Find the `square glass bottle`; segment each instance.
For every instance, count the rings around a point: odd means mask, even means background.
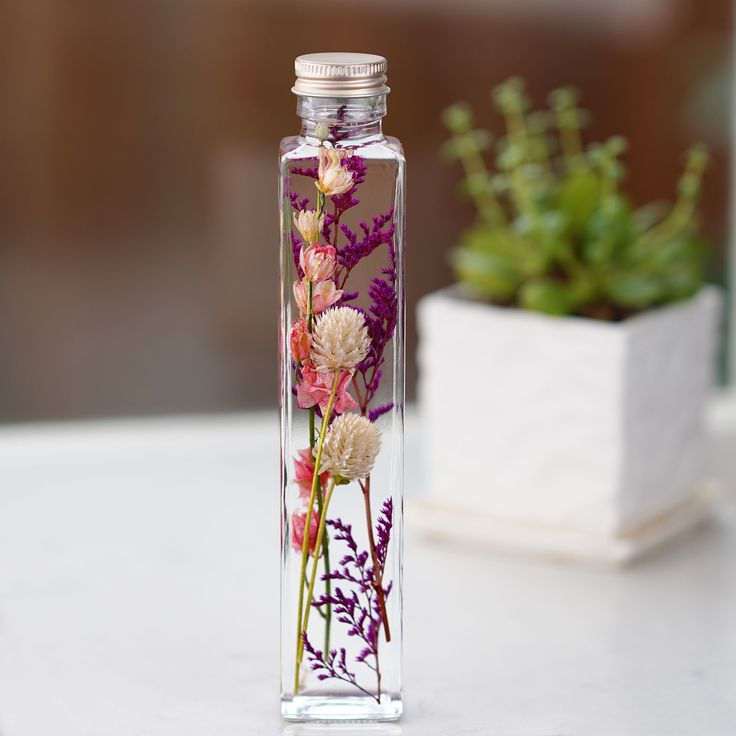
[[[297,111],[302,120],[301,133],[281,141],[279,180],[281,247],[280,377],[281,381],[281,698],[283,717],[290,720],[395,720],[401,716],[403,445],[404,400],[404,157],[400,142],[383,134],[382,119],[386,113],[386,60],[376,55],[331,53],[303,55],[296,60]]]

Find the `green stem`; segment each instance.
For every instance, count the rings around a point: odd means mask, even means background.
[[[298,693],[299,685],[299,671],[303,650],[303,643],[302,634],[307,628],[302,626],[304,610],[304,582],[306,575],[306,568],[309,555],[309,541],[312,509],[317,495],[317,490],[320,485],[319,476],[324,442],[334,402],[341,371],[335,371],[332,388],[327,407],[324,415],[314,463],[314,469],[311,492],[305,520],[302,550],[302,557],[299,581],[298,620],[296,644],[295,679],[294,693]],[[318,567],[316,563],[318,548],[315,548],[315,563],[313,567],[313,572]],[[307,601],[307,618],[308,611],[311,606],[311,590],[310,597]]]
[[[315,440],[315,411],[314,407],[310,407],[309,412],[309,446],[313,451]],[[311,334],[312,330],[313,314],[312,306],[313,290],[313,284],[310,280],[308,283],[308,329]]]
[[[504,221],[503,212],[490,187],[489,174],[483,157],[475,145],[464,147],[461,140],[473,135],[471,130],[466,133],[455,136],[458,146],[463,153],[459,158],[468,182],[468,189],[482,218],[491,224]]]
[[[298,691],[299,683],[299,670],[303,650],[302,631],[302,617],[304,606],[304,588],[306,584],[306,566],[308,557],[309,535],[313,505],[316,496],[320,516],[322,515],[323,505],[322,487],[319,478],[319,469],[321,462],[322,447],[329,422],[339,377],[339,371],[335,376],[327,409],[322,423],[309,503],[305,520],[305,528],[302,549],[302,562],[300,576],[297,637],[297,651],[295,673],[295,695]],[[313,281],[308,281],[308,312],[307,317],[308,329],[311,333],[314,321],[313,300]],[[309,442],[310,450],[314,451],[315,441],[315,410],[313,406],[309,410]],[[325,614],[325,651],[329,651],[331,616],[331,606],[328,605]],[[318,222],[324,210],[325,196],[318,190],[316,213]],[[327,540],[325,540],[324,561],[325,575],[330,572],[329,554]],[[315,549],[314,563],[312,567],[312,577],[314,577],[318,562],[318,554]],[[326,594],[331,594],[331,580],[326,582]],[[307,602],[307,613],[311,609],[311,590]],[[306,632],[306,623],[303,628]]]
[[[585,158],[583,154],[583,146],[578,117],[578,112],[574,105],[559,108],[555,110],[555,115],[561,147],[566,168],[568,172],[585,167]]]
[[[314,407],[310,407],[309,412],[309,443],[310,449],[314,449],[315,437],[315,411]],[[313,317],[313,310],[312,306],[313,294],[313,284],[310,280],[308,283],[308,331],[312,333]]]
[[[582,154],[583,152],[581,139],[577,127],[566,125],[561,126],[563,127],[558,126],[560,134],[560,140],[566,165],[568,171],[571,171],[582,166],[585,160]]]
[[[334,479],[332,479],[325,498],[323,510],[320,515],[320,519],[315,547],[315,560],[319,554],[325,531],[326,519],[328,507],[336,484]],[[312,572],[307,595],[308,604],[304,614],[304,618],[299,640],[303,644],[302,635],[306,632],[308,624],[311,607],[309,603],[312,600],[316,578],[316,572],[317,564],[312,566]],[[298,667],[301,663],[301,652],[298,659],[297,672],[298,674]],[[326,650],[325,656],[330,651]]]
[[[526,126],[524,116],[517,110],[508,110],[505,114],[505,118],[507,130],[510,142],[523,142],[526,138]]]
[[[580,161],[582,153],[582,145],[578,129],[576,128],[567,128],[563,132],[568,152],[568,157],[572,159],[573,163]]]
[[[691,151],[685,170],[680,180],[680,193],[671,211],[666,218],[648,231],[644,236],[645,240],[653,245],[657,245],[662,242],[677,235],[681,231],[685,229],[692,221],[695,211],[701,179],[706,164],[705,160],[695,157]],[[690,180],[690,193],[683,192],[683,185]]]
[[[331,604],[327,603],[325,607],[325,611],[323,616],[325,620],[325,638],[324,651],[329,652],[331,630]],[[325,533],[323,545],[323,554],[324,573],[327,577],[330,572],[329,547],[329,535]],[[317,497],[318,509],[320,516],[323,514],[323,498],[321,485],[321,481]],[[331,597],[331,580],[325,576],[325,593],[327,597]],[[315,568],[318,563],[315,557]]]
[[[313,282],[308,280],[308,297],[307,302],[308,306],[307,323],[310,334],[312,330],[314,316],[313,311],[312,303],[313,299]]]
[[[324,651],[329,652],[331,628],[331,604],[327,604],[324,615],[325,621],[325,640]],[[329,539],[326,535],[324,542],[324,550],[323,559],[325,576],[330,573],[329,546]],[[324,193],[318,190],[317,201],[317,218],[318,222],[324,210],[325,202]],[[310,447],[314,449],[314,432],[315,412],[313,406],[310,410]],[[312,284],[310,281],[309,290],[309,306],[310,310],[309,327],[310,333],[312,328],[313,315],[312,304]],[[335,203],[334,244],[336,246],[339,218],[337,215],[337,206]],[[318,509],[321,515],[322,510],[323,498],[321,482],[318,491]],[[331,596],[331,580],[326,579],[325,584],[325,591],[327,596]]]

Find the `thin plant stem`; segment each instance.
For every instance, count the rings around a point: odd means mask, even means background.
[[[317,609],[318,614],[319,614],[322,619],[325,619],[325,613],[320,610],[321,609]],[[309,587],[308,586],[308,582],[306,578],[303,582],[305,588]]]
[[[331,597],[332,586],[331,581],[328,576],[330,572],[329,545],[329,535],[325,531],[322,553],[325,577],[325,592],[328,597]],[[331,628],[331,602],[325,606],[325,611],[320,613],[325,621],[325,644],[324,651],[329,651]],[[323,509],[323,490],[321,481],[320,481],[317,494],[317,499],[318,511],[321,517]],[[315,566],[317,565],[317,561],[315,557]]]
[[[380,611],[384,627],[386,640],[387,643],[391,641],[391,636],[385,601],[382,579],[382,571],[378,560],[374,536],[370,496],[370,476],[368,476],[364,483],[360,483],[363,494],[367,528],[370,550],[373,562],[373,586],[377,594]]]
[[[341,371],[335,371],[332,387],[326,411],[324,415],[314,463],[314,469],[311,492],[306,514],[302,550],[302,557],[299,584],[298,619],[295,666],[295,683],[294,692],[297,693],[299,688],[299,671],[303,651],[302,626],[304,607],[304,587],[303,582],[306,575],[306,569],[309,552],[309,533],[311,522],[311,515],[320,482],[319,478],[323,446],[334,402]],[[315,561],[317,556],[317,552],[315,548]],[[308,607],[311,601],[307,600]],[[316,563],[313,567],[316,571]]]
[[[324,193],[320,190],[318,190],[317,197],[317,204],[316,211],[317,219],[318,223],[320,218],[324,211],[325,197]],[[319,232],[318,234],[318,241],[319,239]]]
[[[308,313],[307,317],[308,329],[311,334],[313,324],[313,320],[314,316],[312,303],[313,299],[313,283],[310,279],[308,282]]]
[[[323,543],[323,559],[325,579],[325,593],[328,598],[331,597],[332,589],[332,582],[328,577],[331,571],[329,553],[329,535],[325,532]],[[328,602],[325,607],[324,615],[325,621],[325,651],[329,651],[331,630],[331,622],[332,618],[331,613],[332,605]]]
[[[473,146],[467,149],[464,155],[459,158],[467,179],[474,182],[483,181],[483,186],[479,189],[470,184],[470,193],[481,216],[490,224],[504,221],[503,212],[488,183],[489,175],[484,159],[477,147]],[[472,130],[463,135],[467,136],[472,135]],[[455,138],[460,139],[464,136],[457,134]]]
[[[577,111],[573,109],[557,112],[557,125],[559,133],[559,137],[567,170],[571,171],[585,167],[585,158],[583,154],[583,147],[578,124],[576,123]]]
[[[320,519],[314,553],[316,558],[319,554],[325,531],[326,519],[328,507],[336,484],[334,479],[332,479],[328,488],[324,501],[323,509],[320,515]],[[317,564],[312,566],[312,572],[307,595],[307,604],[300,633],[300,640],[302,643],[302,653],[303,651],[303,636],[306,632],[308,626],[309,616],[312,607],[311,603],[314,592],[314,587],[316,579],[316,572]],[[302,663],[300,658],[297,665]]]
[[[332,243],[333,247],[337,248],[337,243],[339,232],[339,224],[342,211],[338,209],[337,202],[334,202],[333,224],[334,230],[333,229]]]
[[[331,604],[328,604],[324,612],[325,626],[325,651],[329,651],[331,628]],[[329,537],[325,535],[323,558],[325,576],[329,576],[330,570],[329,545]],[[313,406],[310,410],[310,448],[314,450],[315,434],[315,411]],[[323,215],[325,203],[325,194],[318,190],[317,201],[317,221]],[[310,281],[309,294],[310,317],[309,328],[311,333],[313,316],[312,295],[312,284]],[[323,490],[320,482],[317,495],[318,509],[321,515],[323,502]],[[325,584],[325,589],[327,596],[331,596],[331,581],[326,577]],[[335,204],[336,214],[334,238],[336,242],[339,217],[337,213],[337,204]]]
[[[308,331],[312,333],[313,315],[313,284],[310,280],[308,283]],[[310,407],[309,412],[309,446],[313,451],[315,440],[315,411],[314,407]]]

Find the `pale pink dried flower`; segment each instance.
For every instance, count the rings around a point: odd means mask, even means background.
[[[315,244],[301,247],[299,263],[304,273],[305,279],[314,282],[319,282],[328,279],[333,275],[337,263],[336,256],[336,249],[330,245],[324,245]]]
[[[297,452],[297,457],[294,458],[294,483],[298,486],[300,499],[306,502],[310,498],[313,480],[314,470],[314,459],[311,448],[305,448]],[[322,473],[319,481],[323,487],[328,477],[328,473]]]
[[[313,284],[312,293],[312,310],[313,314],[318,314],[332,305],[340,299],[343,294],[343,290],[337,288],[332,280],[328,280],[317,282]],[[308,308],[309,280],[294,281],[293,289],[296,302],[302,314],[306,316],[308,313]]]
[[[292,357],[298,362],[304,362],[309,356],[312,339],[307,323],[306,319],[298,319],[292,326],[290,333],[290,345]]]
[[[291,546],[296,551],[301,551],[303,548],[303,544],[306,522],[307,511],[296,509],[291,516]],[[310,515],[309,532],[308,551],[310,555],[314,554],[318,534],[319,520],[319,513],[315,507]]]
[[[318,404],[323,414],[327,410],[334,380],[334,372],[318,372],[311,364],[307,363],[301,368],[301,379],[297,384],[297,403],[300,408],[309,408]],[[339,414],[355,407],[356,403],[348,391],[354,372],[349,371],[341,371],[337,384],[333,406],[333,412]]]
[[[302,210],[293,215],[294,224],[304,240],[310,244],[317,242],[324,222],[324,215],[317,216],[316,210]]]
[[[341,164],[346,152],[340,150],[321,147],[319,151],[318,179],[315,183],[316,187],[327,196],[342,194],[353,187],[353,173]]]

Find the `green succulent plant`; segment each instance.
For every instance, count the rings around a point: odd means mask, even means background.
[[[513,77],[492,90],[492,100],[505,119],[506,134],[495,143],[495,168],[489,169],[483,153],[492,149],[493,138],[487,131],[475,128],[470,106],[461,102],[445,109],[443,119],[452,136],[442,149],[445,156],[461,163],[465,174],[462,188],[477,207],[478,223],[463,233],[450,258],[458,280],[474,295],[499,303],[556,315],[579,315],[615,321],[645,309],[687,298],[703,284],[706,248],[699,236],[695,209],[708,156],[701,144],[689,149],[674,205],[655,203],[636,209],[620,187],[625,171],[620,159],[626,148],[626,140],[618,136],[585,146],[581,133],[586,117],[572,88],[557,89],[549,95],[549,110],[532,111],[522,80]]]

